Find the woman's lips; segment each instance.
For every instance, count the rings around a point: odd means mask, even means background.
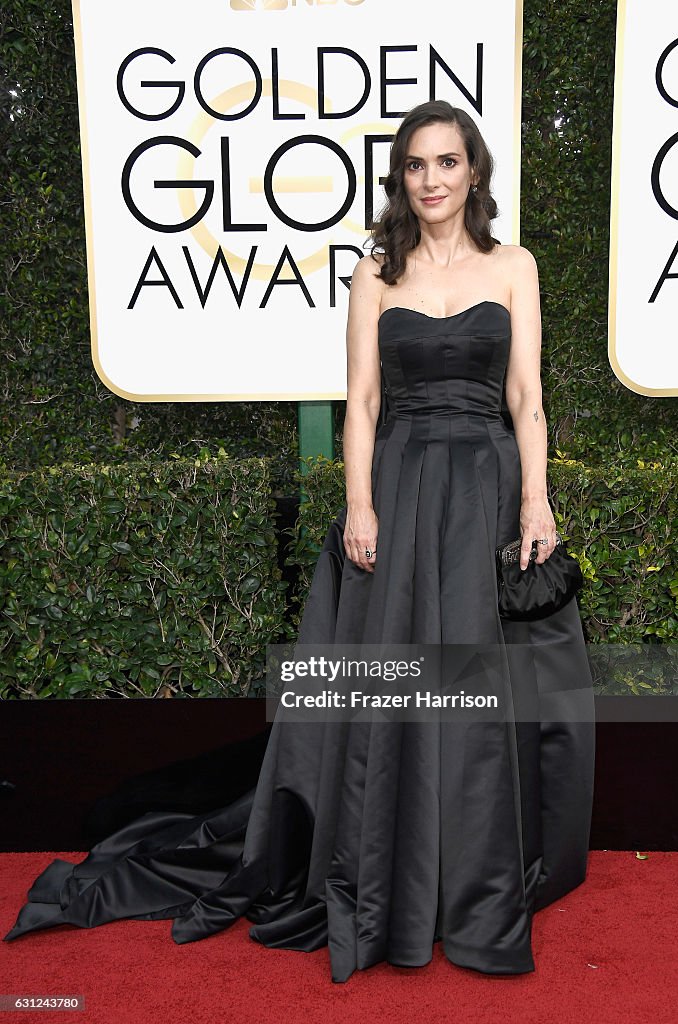
[[[437,196],[433,197],[426,197],[421,200],[424,204],[433,206],[436,205],[440,202],[446,197],[443,196]]]

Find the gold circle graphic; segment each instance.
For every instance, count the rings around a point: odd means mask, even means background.
[[[246,82],[225,91],[210,101],[210,107],[224,114],[239,103],[251,101],[254,95],[254,83]],[[279,96],[296,100],[312,109],[316,108],[318,98],[316,90],[309,86],[289,80],[279,80]],[[301,274],[310,274],[326,266],[329,261],[329,247],[333,240],[329,240],[323,247],[310,255],[296,262]],[[213,260],[220,244],[202,220],[190,229],[193,236],[204,251]],[[190,126],[187,138],[198,147],[216,119],[206,111],[201,111]],[[367,131],[394,132],[393,126],[384,122],[365,125],[354,125],[339,138],[343,142]],[[192,154],[182,151],[177,164],[177,176],[185,181],[194,178],[195,160]],[[180,208],[187,220],[198,211],[195,196],[191,189],[180,189],[178,197]],[[231,270],[243,276],[248,262],[242,257],[221,247]],[[269,280],[275,268],[272,264],[253,262],[250,276],[258,280]],[[356,234],[365,236],[365,229],[346,215],[340,223]],[[262,96],[272,97],[272,79],[262,79]],[[358,181],[364,184],[364,176],[359,176]],[[326,102],[327,109],[331,110],[331,103]]]

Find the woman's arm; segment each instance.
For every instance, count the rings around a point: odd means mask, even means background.
[[[520,517],[523,540],[521,551],[521,569],[527,566],[533,538],[548,538],[548,545],[537,545],[538,555],[536,560],[540,565],[551,554],[555,546],[555,523],[547,498],[546,470],[547,466],[547,429],[542,404],[542,392],[540,371],[541,355],[541,321],[538,271],[535,259],[529,251],[521,246],[512,246],[510,250],[511,308],[511,345],[506,377],[506,401],[512,418],[521,461],[522,488]]]
[[[372,503],[371,474],[376,427],[381,401],[381,373],[377,337],[380,301],[383,284],[377,274],[379,265],[369,254],[359,260],[354,269],[351,283],[347,327],[347,398],[343,437],[347,513],[344,541],[347,556],[362,568],[370,572],[374,570],[375,558],[366,559],[365,549],[376,550],[378,522]]]

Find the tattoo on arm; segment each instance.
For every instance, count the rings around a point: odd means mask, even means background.
[[[534,412],[534,416],[535,422],[538,421],[538,414],[536,410]]]

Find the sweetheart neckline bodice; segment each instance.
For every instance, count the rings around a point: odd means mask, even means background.
[[[504,304],[493,300],[482,300],[469,307],[454,314],[440,317],[428,314],[410,307],[394,305],[383,310],[379,316],[378,321],[379,323],[388,311],[396,310],[407,313],[411,313],[433,321],[442,321],[454,319],[462,316],[475,310],[484,305],[493,305],[499,307],[510,317],[510,311]]]

